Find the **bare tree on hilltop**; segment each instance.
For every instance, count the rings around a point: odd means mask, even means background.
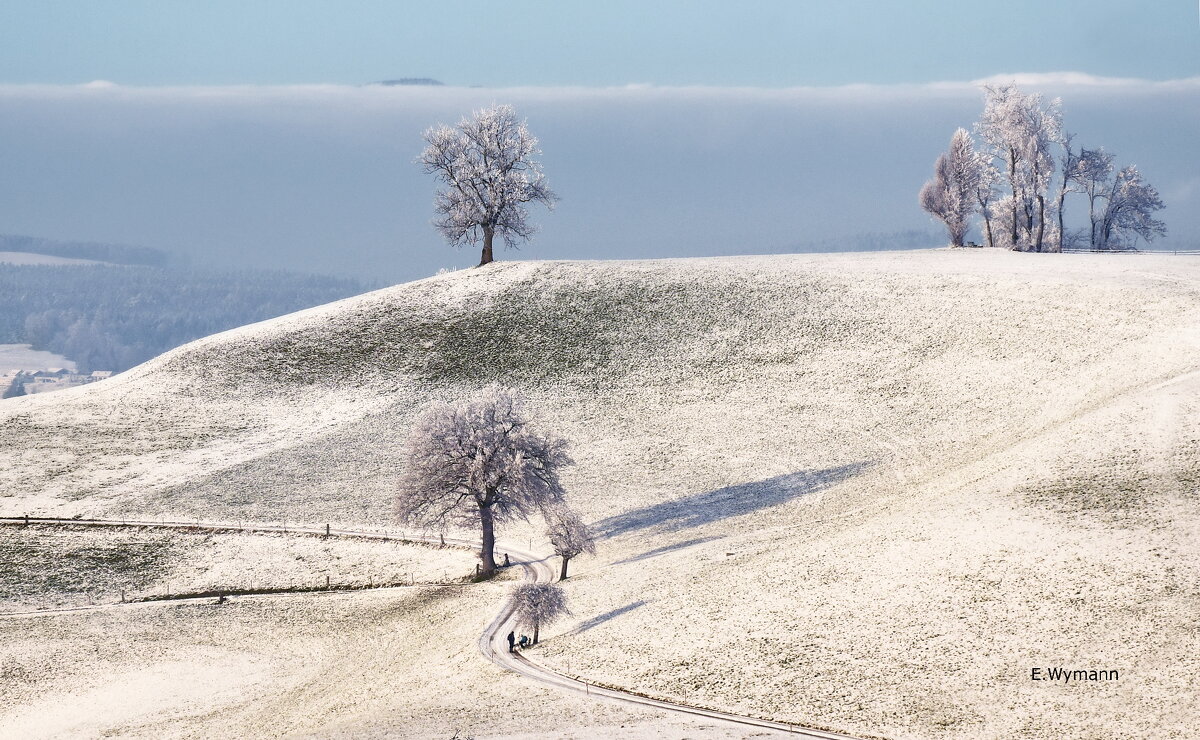
[[[919,198],[922,208],[944,223],[952,246],[959,247],[963,246],[972,215],[979,211],[985,171],[975,150],[972,138],[965,129],[958,128],[952,136],[948,151],[939,156],[936,162],[934,176],[920,191]]]
[[[396,506],[398,518],[406,524],[427,527],[445,527],[448,523],[480,528],[481,536],[482,574],[491,575],[497,570],[494,555],[496,525],[563,505],[564,490],[559,478],[560,471],[571,463],[565,439],[540,430],[525,407],[525,401],[516,391],[493,384],[472,398],[456,404],[437,403],[430,406],[416,419],[404,452],[406,467],[400,482]]]
[[[1105,194],[1105,208],[1099,218],[1099,223],[1093,225],[1094,239],[1093,248],[1102,250],[1131,248],[1139,237],[1149,242],[1166,234],[1166,227],[1163,222],[1154,218],[1152,214],[1164,207],[1158,191],[1143,178],[1135,165],[1128,165],[1120,170],[1109,184]]]
[[[493,262],[493,239],[499,233],[510,247],[527,240],[536,232],[524,204],[536,201],[552,209],[558,197],[547,187],[540,163],[533,158],[539,154],[538,141],[509,105],[500,105],[473,112],[471,117],[462,119],[456,127],[440,126],[428,129],[424,134],[427,146],[418,159],[427,174],[435,174],[446,187],[435,196],[435,226],[451,245],[474,244],[482,240],[481,266]]]
[[[555,551],[562,559],[560,580],[565,580],[568,575],[568,564],[571,559],[583,553],[594,554],[596,551],[594,538],[589,528],[575,512],[564,504],[545,511],[548,526],[546,533]]]

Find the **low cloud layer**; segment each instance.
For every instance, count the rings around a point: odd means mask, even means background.
[[[478,259],[474,250],[457,251],[444,246],[429,225],[434,182],[413,164],[425,128],[494,102],[513,103],[541,139],[546,172],[563,199],[554,213],[536,215],[544,230],[516,256],[539,258],[626,258],[775,252],[862,233],[934,228],[916,205],[916,192],[956,126],[970,127],[981,107],[980,82],[780,89],[633,86],[616,88],[448,88],[348,86],[133,88],[101,82],[78,86],[0,86],[0,232],[142,244],[183,251],[201,264],[281,267],[401,280],[428,275],[441,266],[466,266]],[[1200,240],[1200,145],[1200,78],[1162,83],[1064,74],[998,76],[1063,99],[1066,123],[1085,146],[1105,145],[1123,162],[1135,162],[1163,193],[1171,236],[1164,246],[1195,247]]]

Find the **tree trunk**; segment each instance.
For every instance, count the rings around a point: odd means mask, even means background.
[[[1060,192],[1058,200],[1058,211],[1057,215],[1059,228],[1059,235],[1058,252],[1062,252],[1065,247],[1065,238],[1064,211],[1066,191],[1064,185],[1064,190]]]
[[[990,203],[985,201],[983,197],[977,194],[977,198],[980,208],[980,213],[984,220],[985,230],[986,246],[990,248],[994,246],[993,236],[991,223],[990,208]]]
[[[961,247],[964,245],[966,229],[966,225],[965,221],[961,223],[956,221],[953,226],[948,229],[950,233],[951,245],[953,247]]]
[[[489,577],[495,573],[496,567],[494,556],[494,547],[495,541],[493,516],[489,507],[480,507],[480,517],[482,529],[482,544],[480,554],[483,568],[481,575]]]
[[[483,227],[484,235],[484,241],[482,251],[480,266],[488,264],[493,261],[493,251],[494,227],[488,226]]]
[[[1043,245],[1045,226],[1045,199],[1044,195],[1040,194],[1037,196],[1039,205],[1038,224],[1038,232],[1035,251],[1039,252],[1043,252]]]
[[[1011,147],[1009,147],[1010,151],[1009,156],[1009,181],[1012,192],[1011,217],[1012,224],[1009,248],[1015,250],[1018,246],[1018,206],[1017,202],[1018,198],[1016,178],[1016,151]]]
[[[539,640],[539,624],[535,621],[534,628],[533,644],[538,644]]]
[[[560,576],[560,580],[565,580],[567,577],[569,558],[563,556],[562,561],[562,566]]]

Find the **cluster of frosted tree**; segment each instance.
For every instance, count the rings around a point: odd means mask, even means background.
[[[565,440],[540,428],[520,394],[513,389],[491,385],[475,396],[459,403],[435,403],[418,416],[405,447],[405,473],[398,488],[397,513],[402,522],[417,526],[443,529],[450,524],[477,529],[481,534],[482,574],[491,575],[495,570],[495,526],[541,513],[548,525],[548,535],[557,553],[563,558],[562,575],[565,579],[568,560],[584,552],[594,552],[594,539],[583,521],[567,505],[559,471],[572,463]]]
[[[451,245],[474,244],[482,241],[481,266],[493,262],[493,238],[499,234],[510,247],[529,239],[536,230],[525,207],[526,203],[536,202],[552,208],[558,198],[547,186],[540,165],[534,158],[539,152],[536,139],[509,105],[499,105],[474,112],[471,117],[462,119],[456,127],[440,126],[427,130],[424,135],[427,145],[418,160],[427,174],[435,174],[445,187],[436,193],[434,225]]]
[[[1023,94],[1014,84],[985,88],[985,108],[975,130],[981,145],[961,127],[953,134],[948,150],[936,160],[934,176],[920,189],[920,206],[945,224],[952,246],[962,246],[973,219],[979,217],[986,244],[1020,251],[1057,252],[1070,247],[1110,250],[1133,248],[1139,238],[1149,242],[1166,233],[1165,225],[1152,215],[1164,206],[1155,187],[1146,182],[1134,165],[1116,169],[1113,156],[1103,149],[1074,148],[1072,135],[1063,130],[1060,100],[1045,103],[1039,94]],[[1066,198],[1071,192],[1086,195],[1089,209],[1089,227],[1069,230],[1064,219]]]

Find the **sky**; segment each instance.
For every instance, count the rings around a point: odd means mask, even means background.
[[[359,84],[400,77],[431,77],[456,86],[599,86],[632,84],[783,87],[970,80],[1002,73],[1077,71],[1099,76],[1174,79],[1200,75],[1200,15],[1194,0],[1007,0],[1003,3],[972,0],[837,0],[768,0],[746,3],[687,0],[607,0],[598,4],[539,0],[412,2],[385,0],[73,0],[0,3],[0,82],[75,84],[101,79],[128,85],[200,85]]]
[[[1164,196],[1169,248],[1200,248],[1200,12],[1193,2],[1032,2],[983,3],[918,0],[907,2],[541,2],[179,2],[112,0],[103,3],[45,1],[0,3],[0,233],[160,247],[186,255],[196,264],[287,268],[397,282],[475,263],[477,252],[447,248],[430,225],[435,182],[414,165],[424,130],[493,103],[512,103],[540,140],[549,184],[563,197],[554,212],[533,211],[542,231],[521,252],[501,252],[501,258],[629,258],[784,252],[825,244],[862,245],[864,234],[918,233],[899,246],[938,246],[938,227],[918,208],[915,195],[956,127],[970,128],[981,107],[981,79],[1010,80],[1063,100],[1067,126],[1084,146],[1106,146],[1124,163],[1136,163]],[[401,77],[436,77],[447,87],[379,87],[363,83]]]

